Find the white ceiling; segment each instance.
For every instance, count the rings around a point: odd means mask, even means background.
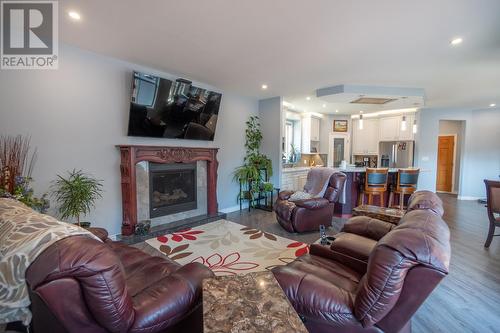
[[[168,72],[216,86],[221,89],[259,98],[313,94],[315,89],[341,84],[412,87],[424,88],[426,92],[426,105],[430,107],[466,107],[481,108],[493,103],[500,105],[500,0],[421,0],[417,1],[383,0],[372,1],[362,0],[252,0],[245,1],[223,0],[148,0],[60,0],[60,34],[63,41],[89,50]],[[72,22],[67,15],[68,10],[77,10],[83,18],[80,22]],[[449,45],[450,38],[463,36],[464,44],[454,47]],[[265,82],[270,88],[264,92],[259,88]]]

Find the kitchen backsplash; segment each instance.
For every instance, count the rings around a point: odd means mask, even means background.
[[[285,167],[299,167],[318,166],[326,166],[327,164],[327,154],[301,154],[298,162],[294,164],[286,164]]]

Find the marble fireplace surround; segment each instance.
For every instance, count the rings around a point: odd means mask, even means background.
[[[218,210],[217,195],[216,191],[217,185],[217,174],[218,162],[216,156],[218,148],[171,147],[161,146],[129,145],[117,145],[120,150],[121,162],[120,166],[121,178],[122,200],[122,212],[123,216],[122,229],[122,235],[125,236],[133,235],[138,216],[137,197],[136,166],[142,161],[158,163],[193,163],[199,161],[206,161],[207,203],[207,216],[217,216]]]

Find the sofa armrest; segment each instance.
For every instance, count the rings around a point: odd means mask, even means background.
[[[334,261],[338,262],[351,269],[361,274],[366,274],[367,262],[353,257],[343,255],[331,249],[327,246],[322,245],[318,244],[311,244],[309,250],[309,254],[325,258]]]
[[[280,192],[279,191],[278,197],[279,199],[284,200],[288,200],[290,197],[294,192],[294,191],[285,190]]]
[[[312,199],[307,199],[295,201],[293,201],[296,206],[299,207],[308,209],[313,210],[320,209],[329,205],[330,203],[327,199],[323,198],[310,198]]]
[[[108,234],[107,230],[103,228],[93,227],[88,227],[87,230],[104,242],[105,241],[108,239]]]
[[[351,233],[355,234],[372,239],[378,241],[383,237],[396,226],[394,224],[390,223],[366,216],[357,216],[349,219],[342,228],[342,232]]]
[[[201,298],[202,282],[203,278],[209,278],[214,276],[212,271],[200,263],[190,263],[180,268],[172,274],[166,276],[155,284],[137,294],[133,298],[135,314],[135,319],[130,331],[162,331],[182,320],[184,315],[190,312],[200,305]]]

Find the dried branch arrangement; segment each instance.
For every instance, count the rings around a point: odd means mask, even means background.
[[[8,136],[2,135],[0,138],[0,184],[2,189],[12,194],[16,185],[16,177],[20,177],[31,178],[31,174],[36,160],[37,153],[36,149],[30,153],[30,144],[31,138],[28,136],[23,136],[19,135],[15,136]]]

